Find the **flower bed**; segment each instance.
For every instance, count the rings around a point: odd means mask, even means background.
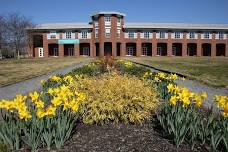
[[[64,76],[60,75],[50,77],[46,82],[42,81],[42,88],[41,92],[33,92],[27,95],[18,95],[12,100],[1,100],[0,106],[3,119],[0,124],[0,141],[10,149],[17,150],[25,146],[29,147],[33,152],[40,148],[47,149],[60,149],[64,144],[77,130],[77,123],[82,122],[85,124],[95,124],[99,125],[112,123],[139,124],[150,121],[156,128],[161,128],[161,132],[164,137],[173,141],[177,148],[184,143],[188,143],[193,150],[199,147],[203,147],[210,150],[215,150],[224,151],[228,149],[227,143],[228,139],[228,96],[215,96],[215,104],[220,110],[215,113],[212,108],[206,111],[202,107],[204,101],[207,97],[206,93],[197,94],[188,90],[186,87],[178,88],[174,82],[175,79],[185,79],[179,78],[175,74],[167,75],[163,73],[151,73],[149,69],[136,65],[131,62],[120,60],[114,60],[110,58],[104,58],[97,62],[91,63],[76,69]],[[156,118],[151,122],[152,114],[156,114]]]

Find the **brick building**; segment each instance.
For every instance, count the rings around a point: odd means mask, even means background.
[[[28,48],[31,56],[36,57],[47,57],[56,56],[60,57],[69,56],[78,56],[82,55],[87,56],[105,56],[109,55],[116,56],[213,56],[228,56],[228,24],[205,24],[161,23],[124,23],[125,14],[117,12],[99,12],[91,15],[91,23],[62,23],[44,24],[38,25],[32,29],[28,29],[31,39],[31,41]]]

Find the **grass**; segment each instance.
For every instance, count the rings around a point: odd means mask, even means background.
[[[166,70],[170,72],[182,74],[186,76],[191,79],[197,80],[211,86],[218,87],[228,87],[228,58],[226,57],[218,57],[214,58],[208,57],[139,57],[137,58],[126,58],[129,59],[129,60],[148,65],[159,69]]]
[[[0,86],[2,86],[13,83],[22,81],[27,79],[30,78],[49,73],[58,69],[66,67],[75,64],[79,63],[83,61],[89,60],[92,58],[85,58],[81,57],[77,58],[71,57],[67,57],[63,58],[58,58],[38,59],[24,59],[16,60],[18,59],[4,60],[0,61]]]

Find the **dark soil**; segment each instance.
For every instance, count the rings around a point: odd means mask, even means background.
[[[112,124],[106,125],[87,125],[80,123],[77,127],[77,131],[70,140],[66,142],[64,147],[60,150],[51,150],[51,152],[117,152],[115,151],[122,152],[177,152],[175,151],[184,152],[190,152],[190,146],[186,144],[180,146],[177,150],[173,144],[163,137],[156,131],[154,129],[152,123],[148,123],[141,125],[130,125],[120,124],[116,125]],[[200,148],[199,147],[196,151],[206,151]],[[41,149],[38,151],[42,152],[46,151],[45,149]]]

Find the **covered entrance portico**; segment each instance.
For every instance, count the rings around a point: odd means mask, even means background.
[[[104,45],[104,56],[112,56],[112,43],[110,42],[105,42]]]

